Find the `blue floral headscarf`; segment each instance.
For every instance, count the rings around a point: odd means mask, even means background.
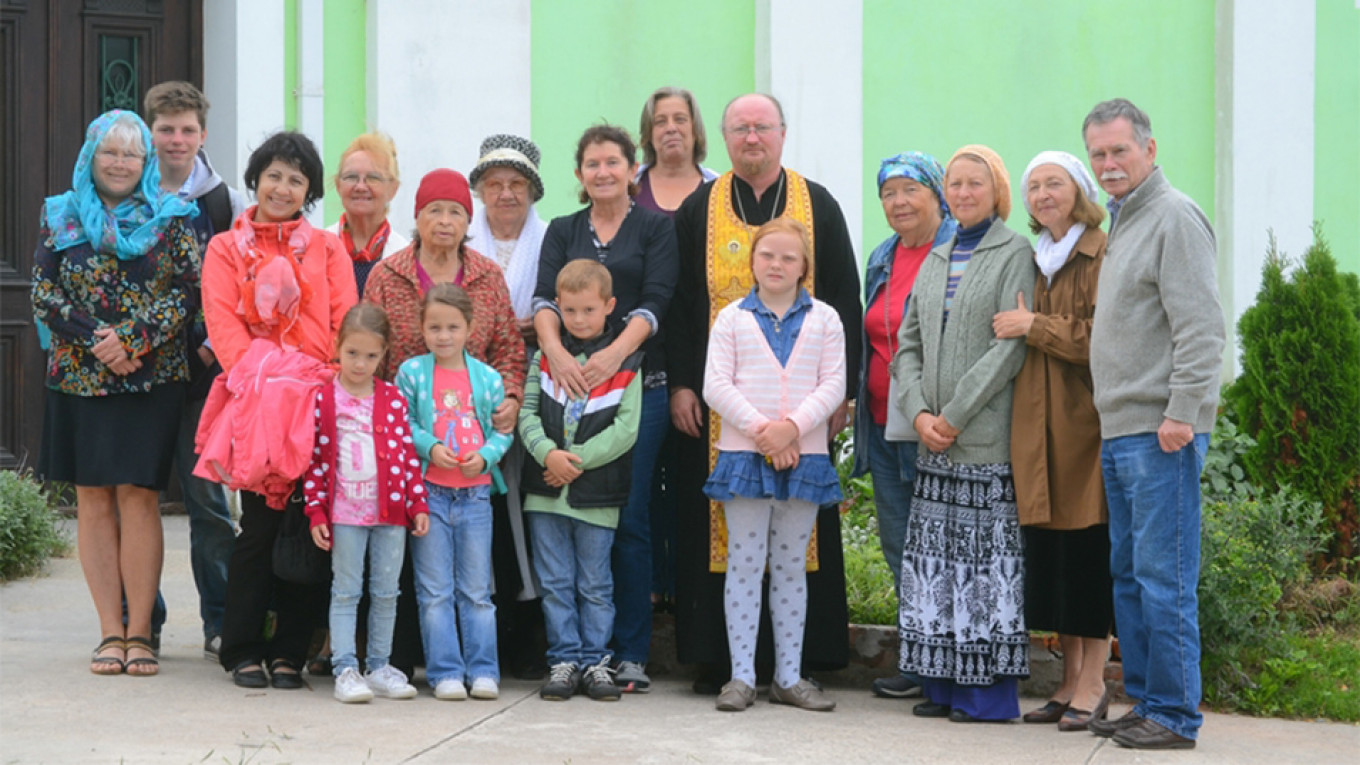
[[[904,177],[918,182],[932,190],[937,198],[943,218],[950,218],[950,211],[945,199],[943,184],[944,180],[944,169],[934,157],[917,151],[896,154],[883,160],[876,180],[880,193],[885,182],[893,178]]]
[[[73,172],[71,190],[46,199],[45,212],[53,249],[60,251],[88,241],[96,251],[113,254],[122,260],[132,260],[143,256],[160,241],[162,233],[172,218],[197,214],[197,205],[160,189],[160,173],[152,143],[151,132],[142,119],[133,112],[115,109],[102,114],[90,124]],[[110,212],[97,194],[92,169],[97,151],[111,128],[119,121],[135,123],[140,133],[145,159],[139,187]]]

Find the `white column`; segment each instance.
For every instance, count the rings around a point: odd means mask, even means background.
[[[297,107],[298,129],[312,140],[321,156],[326,156],[324,114],[325,83],[324,78],[325,41],[324,36],[324,9],[322,0],[299,0],[297,25],[298,67],[298,86],[295,94],[288,94],[296,98]],[[316,202],[307,218],[315,226],[323,226],[325,219],[325,197]]]
[[[783,105],[788,128],[782,163],[828,188],[842,208],[858,258],[862,259],[863,171],[862,0],[846,0],[830,5],[820,0],[762,0],[757,3],[756,60],[757,87],[766,87]]]
[[[403,182],[392,204],[391,216],[397,229],[405,233],[413,228],[413,203],[421,176],[438,167],[448,167],[468,175],[477,159],[481,140],[493,133],[511,133],[531,138],[530,0],[489,3],[476,0],[368,0],[367,112],[370,125],[394,138]],[[588,55],[589,43],[583,44],[582,55]]]
[[[268,135],[282,128],[285,121],[284,64],[285,51],[283,3],[272,0],[213,0],[204,4],[204,90],[212,106],[208,116],[206,146],[217,172],[233,187],[243,189],[242,176],[250,154]]]
[[[1314,181],[1315,7],[1313,2],[1280,3],[1273,0],[1221,0],[1219,7],[1219,35],[1227,37],[1218,43],[1219,85],[1219,174],[1216,222],[1219,242],[1221,296],[1234,339],[1236,320],[1256,300],[1270,229],[1275,233],[1279,248],[1295,257],[1301,256],[1312,242]],[[1232,369],[1236,369],[1237,352],[1235,341],[1230,347]]]

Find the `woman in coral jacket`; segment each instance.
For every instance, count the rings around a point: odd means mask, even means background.
[[[332,360],[337,332],[346,311],[358,301],[353,268],[344,247],[334,235],[309,225],[302,215],[324,192],[322,161],[313,143],[301,133],[279,132],[267,139],[251,156],[243,179],[258,201],[209,244],[202,277],[205,320],[212,348],[228,375],[257,337],[326,362]],[[272,550],[284,515],[268,507],[263,495],[242,491],[241,533],[230,561],[220,660],[238,686],[256,688],[271,684],[263,669],[267,661],[274,688],[302,688],[301,669],[324,587],[293,584],[273,576]],[[278,621],[270,640],[263,639],[266,611],[273,605]]]

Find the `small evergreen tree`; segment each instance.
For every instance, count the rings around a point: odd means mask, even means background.
[[[1333,529],[1331,561],[1343,567],[1355,564],[1360,528],[1355,499],[1360,495],[1360,289],[1353,274],[1341,274],[1318,225],[1314,225],[1314,240],[1299,266],[1290,273],[1291,260],[1278,249],[1272,232],[1258,299],[1241,317],[1237,329],[1242,352],[1242,373],[1224,396],[1242,430],[1257,442],[1243,457],[1251,481],[1267,489],[1286,485],[1322,503]]]

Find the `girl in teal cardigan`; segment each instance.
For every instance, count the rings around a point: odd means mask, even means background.
[[[426,293],[421,311],[422,333],[431,353],[406,360],[399,369],[395,382],[408,403],[410,429],[426,483],[430,532],[411,541],[412,561],[428,681],[438,699],[497,698],[500,675],[496,641],[495,608],[491,600],[492,490],[503,493],[507,489],[497,464],[512,444],[512,435],[495,431],[491,415],[505,397],[501,376],[491,367],[467,354],[464,346],[474,319],[472,301],[462,289],[450,284],[436,284]]]
[[[486,440],[478,452],[487,464],[483,472],[489,472],[496,492],[505,494],[506,486],[498,464],[513,442],[513,435],[497,432],[492,425],[491,415],[505,397],[501,376],[492,367],[462,352],[471,385],[476,417]],[[413,440],[424,470],[428,470],[431,448],[442,440],[433,433],[436,416],[436,409],[433,393],[435,358],[432,353],[410,358],[401,365],[395,382],[408,404]]]

